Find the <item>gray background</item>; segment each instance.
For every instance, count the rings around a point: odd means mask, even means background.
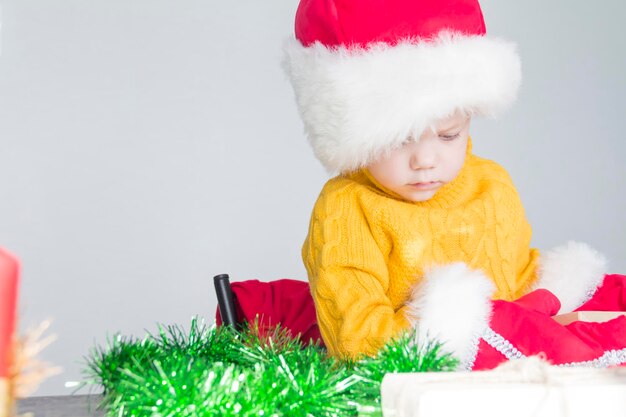
[[[59,339],[40,356],[66,369],[64,373],[45,382],[36,395],[68,394],[65,382],[80,380],[85,354],[115,332],[140,336],[158,323],[187,325],[195,314],[212,321],[216,303],[210,277],[227,271],[234,280],[291,278],[306,279],[299,255],[312,205],[327,176],[307,145],[291,91],[279,65],[283,40],[291,35],[297,0],[166,1],[160,0],[5,0],[2,4],[2,53],[0,57],[0,244],[20,256],[23,263],[20,309],[22,331],[49,317]],[[505,1],[487,0],[482,2],[489,33],[518,42],[525,75],[518,103],[499,120],[475,120],[472,130],[476,153],[496,160],[507,167],[517,185],[534,228],[533,244],[544,250],[574,238],[591,244],[611,259],[612,271],[626,273],[626,198],[623,189],[625,175],[626,37],[621,30],[626,4],[616,0],[599,2],[554,0]]]

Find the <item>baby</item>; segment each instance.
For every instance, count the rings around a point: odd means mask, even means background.
[[[537,287],[550,288],[569,312],[587,299],[587,290],[600,284],[605,274],[603,258],[587,246],[573,243],[540,260],[539,250],[530,248],[531,231],[517,192],[507,172],[496,163],[473,155],[469,131],[472,115],[497,115],[514,101],[521,78],[520,62],[513,43],[487,37],[481,10],[477,0],[301,0],[296,16],[295,40],[288,45],[285,66],[295,90],[300,112],[316,155],[329,171],[339,174],[326,183],[313,209],[308,235],[302,250],[322,336],[330,354],[350,357],[373,353],[401,331],[417,325],[446,340],[465,339],[477,340],[491,313],[484,299],[515,300]],[[455,318],[439,320],[444,314]],[[564,279],[563,267],[569,272]]]

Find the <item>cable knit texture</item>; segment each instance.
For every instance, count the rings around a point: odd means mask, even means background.
[[[507,172],[495,162],[469,154],[463,168],[455,180],[441,188],[430,201],[410,202],[388,192],[379,185],[363,170],[338,176],[328,181],[320,194],[313,211],[308,236],[301,250],[317,311],[317,317],[322,335],[331,354],[352,357],[362,353],[373,354],[392,337],[410,326],[407,303],[415,286],[420,285],[425,269],[462,261],[470,268],[482,271],[496,285],[495,299],[513,300],[524,294],[535,281],[539,252],[530,248],[531,230],[518,194]],[[463,321],[463,311],[458,311],[458,320]]]

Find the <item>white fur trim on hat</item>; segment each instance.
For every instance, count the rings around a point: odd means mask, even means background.
[[[406,40],[392,46],[385,43],[374,43],[367,48],[327,47],[318,42],[306,48],[296,40],[291,40],[285,47],[284,67],[292,83],[307,135],[317,157],[330,172],[352,171],[366,165],[377,157],[399,145],[410,135],[418,137],[428,126],[460,109],[475,114],[493,116],[507,108],[515,99],[521,80],[521,64],[513,43],[484,36],[467,36],[444,32],[433,40]]]
[[[409,314],[413,325],[417,330],[419,342],[423,342],[429,339],[436,339],[443,343],[443,348],[457,357],[464,366],[473,361],[476,351],[476,345],[488,326],[492,310],[491,297],[495,290],[495,286],[482,272],[470,269],[463,263],[455,263],[445,266],[434,268],[426,274],[422,282],[414,290],[413,296],[409,304]]]
[[[547,289],[557,296],[561,303],[560,312],[570,312],[579,307],[588,300],[602,282],[607,271],[607,261],[605,257],[585,243],[570,241],[566,245],[558,247],[547,252],[540,257],[539,278],[533,287]]]

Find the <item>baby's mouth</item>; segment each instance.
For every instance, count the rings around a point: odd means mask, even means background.
[[[437,188],[442,184],[441,181],[430,181],[426,182],[419,182],[407,184],[411,187],[420,190],[429,190]]]

